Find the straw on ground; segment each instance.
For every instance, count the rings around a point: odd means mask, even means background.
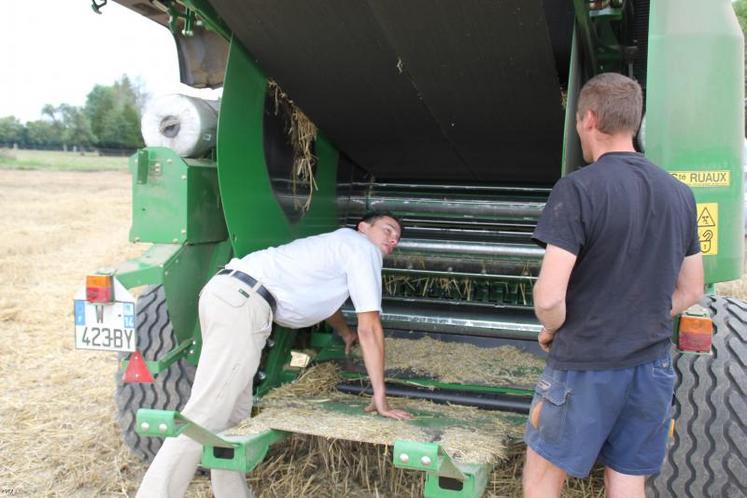
[[[74,350],[73,344],[71,299],[88,271],[117,264],[142,252],[144,248],[126,243],[130,222],[130,175],[120,172],[23,171],[0,169],[0,232],[0,280],[0,379],[0,488],[10,490],[18,497],[117,497],[133,496],[145,467],[124,447],[116,420],[113,397],[117,364],[114,354]],[[272,449],[265,462],[247,478],[261,497],[348,496],[352,497],[397,496],[420,496],[421,477],[418,473],[395,471],[390,463],[392,452],[385,447],[298,435]],[[487,496],[520,497],[521,445],[508,448],[508,459],[492,474]],[[563,496],[577,498],[589,498],[603,496],[598,471],[592,479],[572,480]],[[211,496],[205,475],[198,476],[187,493],[190,498]],[[741,298],[747,297],[744,281],[718,287]]]

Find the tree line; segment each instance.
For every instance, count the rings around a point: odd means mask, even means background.
[[[24,148],[86,149],[93,148],[127,149],[138,148],[144,145],[140,131],[141,108],[144,96],[125,74],[111,86],[95,85],[87,95],[85,105],[81,107],[64,104],[56,106],[49,104],[43,106],[41,119],[24,124],[15,116],[0,117],[0,145],[13,146]]]

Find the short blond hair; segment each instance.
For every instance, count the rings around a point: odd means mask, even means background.
[[[580,93],[577,108],[577,116],[582,119],[588,111],[592,111],[597,117],[597,128],[602,132],[608,134],[615,134],[623,132],[629,132],[634,136],[640,126],[642,110],[642,91],[640,85],[632,79],[617,73],[602,73],[590,79],[583,87]]]

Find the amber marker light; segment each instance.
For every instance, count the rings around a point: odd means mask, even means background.
[[[93,303],[111,303],[113,300],[113,277],[110,275],[88,275],[86,278],[86,301]]]
[[[679,337],[678,346],[680,350],[694,352],[710,352],[712,343],[713,327],[711,319],[707,317],[689,316],[684,315],[680,318],[679,327]]]

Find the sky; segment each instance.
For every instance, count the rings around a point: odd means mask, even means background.
[[[4,21],[0,32],[0,117],[14,115],[23,122],[40,119],[42,107],[46,104],[58,105],[64,103],[79,106],[84,105],[86,96],[96,84],[111,85],[124,74],[142,85],[144,91],[150,96],[172,93],[183,93],[211,98],[216,98],[216,91],[208,90],[197,91],[180,83],[175,44],[167,29],[111,1],[103,7],[101,16],[91,10],[91,0],[0,0],[0,18]]]

